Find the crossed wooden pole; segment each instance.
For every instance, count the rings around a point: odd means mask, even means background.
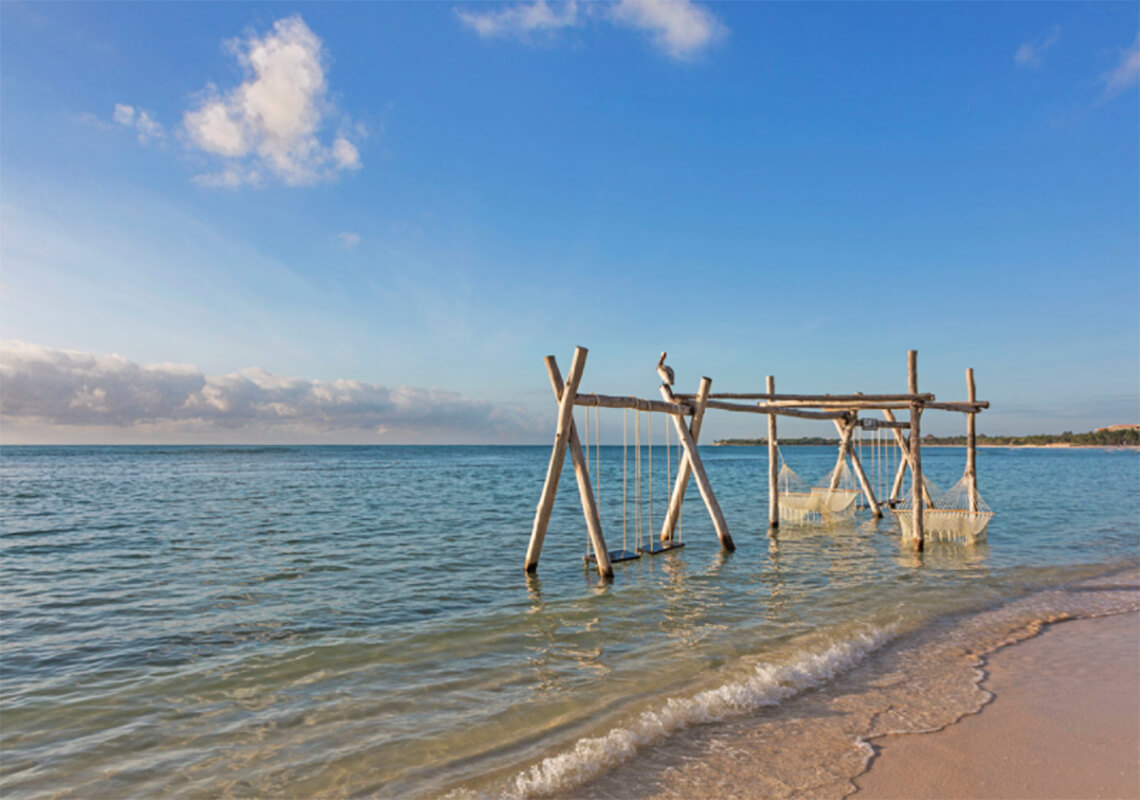
[[[661,384],[662,403],[634,397],[616,397],[578,393],[588,350],[576,347],[565,383],[553,354],[544,359],[559,409],[555,438],[542,493],[537,508],[525,562],[525,570],[531,574],[536,571],[568,448],[573,462],[584,514],[599,573],[606,578],[613,577],[613,567],[605,542],[595,496],[592,488],[587,459],[582,450],[573,415],[574,405],[635,409],[668,414],[672,417],[684,454],[661,533],[661,542],[670,542],[690,476],[695,476],[699,490],[709,512],[721,546],[730,552],[735,546],[701,460],[696,444],[705,405],[701,400],[690,404],[676,398],[669,386]],[[707,399],[712,380],[703,377],[700,392]],[[684,416],[692,417],[687,425]]]

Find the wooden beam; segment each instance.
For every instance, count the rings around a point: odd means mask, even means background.
[[[922,402],[914,402],[911,408],[911,422],[910,443],[913,490],[912,511],[914,546],[916,551],[922,551],[924,547],[924,499],[925,487],[922,474],[921,453],[921,436],[920,423],[923,407]],[[908,350],[908,391],[912,394],[917,394],[917,350]]]
[[[587,393],[577,393],[573,404],[580,406],[635,409],[643,411],[649,411],[684,416],[692,413],[692,407],[685,403],[668,403],[629,396],[612,396]]]
[[[990,407],[989,401],[971,401],[969,402],[939,402],[929,403],[924,406],[928,409],[932,409],[950,411],[969,414],[974,414]]]
[[[678,435],[697,482],[698,488],[709,512],[722,547],[730,552],[736,549],[718,502],[710,484],[694,440],[688,427],[680,417],[672,417]],[[665,402],[672,402],[673,396],[670,386],[663,384],[659,387]]]
[[[573,400],[583,373],[587,354],[587,348],[576,347],[567,381],[559,399],[559,408],[555,438],[544,486],[536,512],[525,562],[525,570],[532,573],[536,571],[551,513],[573,425]],[[548,356],[548,365],[554,361],[554,356]]]
[[[976,413],[970,413],[967,417],[967,461],[966,470],[967,486],[969,494],[969,503],[968,507],[971,512],[978,512],[978,498],[976,464]],[[976,401],[976,389],[973,368],[966,368],[966,376],[969,403]]]
[[[591,484],[587,454],[583,453],[573,417],[571,414],[569,438],[569,448],[573,463],[589,537],[594,551],[599,574],[608,578],[613,577],[613,570],[604,538],[596,498]],[[556,400],[560,402],[563,390],[563,381],[556,361],[553,356],[548,356],[545,361]]]
[[[680,460],[680,464],[660,534],[660,542],[667,543],[672,541],[675,528],[678,521],[692,470],[689,460],[686,456]],[[698,392],[693,403],[693,414],[688,428],[695,444],[698,441],[711,382],[710,378],[702,377]]]
[[[932,402],[936,399],[934,394],[854,394],[838,395],[828,394],[818,395],[796,394],[779,394],[768,392],[758,394],[736,393],[714,393],[710,395],[710,399],[737,399],[779,401],[793,401],[803,404],[823,403],[828,404],[852,401],[861,402],[865,401],[880,402],[900,402],[908,404],[913,401]],[[677,398],[688,399],[690,395],[677,394]]]
[[[848,445],[848,453],[851,459],[853,468],[860,483],[861,488],[874,517],[881,518],[883,514],[857,453],[849,440]],[[842,435],[842,427],[839,422],[834,422],[837,429]],[[852,420],[852,431],[855,427],[855,420]]]
[[[768,415],[768,467],[769,489],[769,528],[772,532],[779,527],[778,459],[777,414],[771,411]],[[766,379],[766,391],[770,394],[774,392],[774,376],[768,375]]]
[[[848,415],[846,411],[833,411],[815,412],[771,407],[764,405],[747,405],[728,403],[721,401],[708,400],[706,404],[707,408],[727,411],[762,414],[776,413],[780,415],[822,420],[833,419],[845,419]]]

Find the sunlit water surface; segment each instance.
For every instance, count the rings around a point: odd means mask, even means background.
[[[841,796],[865,736],[890,719],[871,707],[909,708],[896,729],[942,713],[926,700],[886,695],[905,688],[891,674],[925,675],[932,695],[977,692],[973,682],[932,666],[972,652],[1042,620],[1131,609],[1134,594],[1114,590],[1113,577],[1140,564],[1140,457],[1134,452],[987,449],[979,453],[980,491],[997,514],[984,544],[933,544],[920,556],[900,545],[897,523],[862,512],[852,524],[784,529],[768,538],[765,448],[703,448],[702,454],[738,549],[722,553],[695,487],[684,505],[682,550],[617,565],[612,584],[583,569],[585,527],[571,468],[564,475],[537,577],[525,577],[522,562],[549,455],[546,447],[256,447],[0,448],[0,541],[3,611],[0,621],[0,793],[7,797],[483,796],[689,794],[716,776],[671,768],[676,758],[693,758],[711,772],[715,753],[759,735],[792,737],[780,747],[807,757],[753,770],[757,795]],[[610,547],[622,542],[622,448],[602,448],[601,504]],[[963,472],[963,449],[926,448],[923,468],[945,488]],[[831,448],[788,447],[786,459],[809,481],[824,475],[835,459]],[[656,448],[653,521],[659,527],[666,497],[666,462]],[[834,694],[844,711],[823,716],[809,708]],[[827,731],[787,723],[835,716]],[[626,545],[633,544],[635,513],[626,503]],[[1103,592],[1086,589],[1089,579],[1108,581]]]

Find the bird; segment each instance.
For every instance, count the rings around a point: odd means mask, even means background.
[[[656,369],[665,384],[671,386],[674,384],[674,372],[672,368],[664,363],[667,354],[666,352],[662,352]]]

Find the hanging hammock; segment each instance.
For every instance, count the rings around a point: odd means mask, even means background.
[[[778,488],[779,518],[781,522],[800,524],[821,524],[853,517],[855,512],[855,504],[859,494],[856,482],[844,459],[816,486],[809,485],[788,466],[780,453],[781,467],[777,476]]]
[[[994,514],[978,493],[974,492],[976,510],[971,510],[969,483],[965,474],[949,491],[943,492],[924,476],[924,480],[929,496],[936,499],[933,508],[923,508],[924,539],[972,543],[985,536],[987,527]],[[913,512],[913,489],[908,493],[902,508],[895,508],[894,512],[899,522],[904,539],[914,539]]]

